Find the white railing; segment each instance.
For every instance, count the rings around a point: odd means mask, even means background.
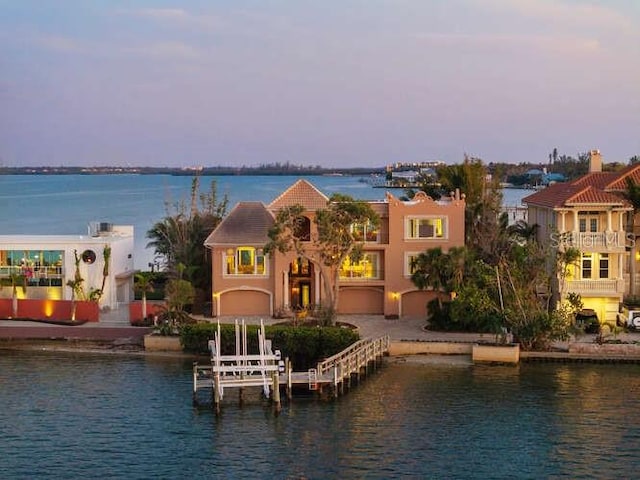
[[[621,279],[601,279],[597,280],[577,280],[567,281],[567,287],[565,291],[577,293],[586,293],[591,294],[595,293],[614,294],[622,294],[624,291],[624,281]]]
[[[333,371],[335,384],[353,373],[357,373],[369,363],[384,355],[389,349],[390,341],[388,336],[384,336],[376,339],[368,339],[360,340],[341,352],[319,363],[318,363],[316,370],[319,377]]]
[[[613,231],[611,232],[566,232],[561,235],[561,241],[568,246],[584,249],[593,248],[625,248],[626,236],[624,231]]]

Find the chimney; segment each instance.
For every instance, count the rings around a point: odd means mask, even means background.
[[[599,150],[590,150],[589,171],[590,173],[595,172],[602,172],[602,159],[601,154]]]

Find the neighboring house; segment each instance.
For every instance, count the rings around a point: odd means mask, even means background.
[[[318,272],[314,266],[294,253],[265,255],[262,249],[268,241],[268,231],[274,223],[275,214],[283,207],[298,204],[305,208],[305,225],[301,235],[312,249],[315,232],[314,216],[316,211],[327,206],[330,199],[306,180],[299,180],[268,205],[258,202],[239,202],[205,241],[205,246],[211,250],[213,315],[261,315],[270,316],[290,313],[300,308],[323,304],[325,288]],[[429,248],[440,247],[446,251],[452,246],[464,246],[464,199],[458,194],[441,201],[435,201],[420,191],[411,201],[402,201],[387,192],[385,201],[368,202],[381,218],[380,226],[375,229],[367,225],[352,225],[354,234],[364,242],[364,258],[358,263],[345,262],[340,271],[340,293],[338,311],[343,314],[378,314],[393,318],[405,315],[425,317],[427,302],[435,296],[434,292],[418,291],[410,279],[412,261],[415,256]]]
[[[120,226],[107,223],[92,224],[87,235],[0,235],[0,280],[4,286],[0,291],[0,298],[12,298],[12,289],[6,287],[11,284],[11,274],[17,274],[26,280],[26,289],[18,288],[18,296],[22,299],[53,300],[71,300],[73,290],[66,284],[70,280],[74,280],[76,273],[76,253],[79,260],[78,267],[84,292],[88,295],[92,290],[101,289],[103,283],[105,260],[105,248],[110,248],[109,263],[104,282],[104,290],[99,302],[100,307],[116,308],[120,303],[128,303],[132,300],[134,235],[133,226]]]
[[[635,261],[631,268],[637,270],[637,258],[630,256],[630,251],[635,251],[633,232],[628,231],[628,220],[633,211],[632,205],[624,197],[628,178],[640,185],[640,165],[632,165],[618,172],[602,172],[602,159],[599,151],[590,151],[590,168],[589,173],[571,182],[554,184],[523,199],[528,208],[528,224],[538,224],[538,239],[548,246],[561,248],[576,247],[581,253],[578,264],[570,267],[568,277],[560,281],[560,292],[563,297],[570,293],[580,294],[585,307],[596,311],[600,321],[615,324],[620,302],[629,291],[629,259]]]

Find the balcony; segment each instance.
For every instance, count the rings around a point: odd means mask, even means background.
[[[617,296],[622,297],[625,291],[625,283],[624,279],[599,279],[595,280],[571,280],[566,282],[566,288],[564,288],[564,293],[568,293],[570,292],[578,294],[584,297],[609,296]]]
[[[627,236],[625,231],[611,231],[609,232],[565,232],[559,235],[560,244],[565,247],[571,247],[580,249],[582,251],[607,252],[624,252],[626,243]]]

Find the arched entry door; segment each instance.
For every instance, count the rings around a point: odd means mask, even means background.
[[[312,296],[314,280],[313,269],[313,264],[303,258],[299,258],[290,264],[289,273],[289,291],[290,305],[291,309],[298,309],[305,308],[313,303],[313,296]]]

